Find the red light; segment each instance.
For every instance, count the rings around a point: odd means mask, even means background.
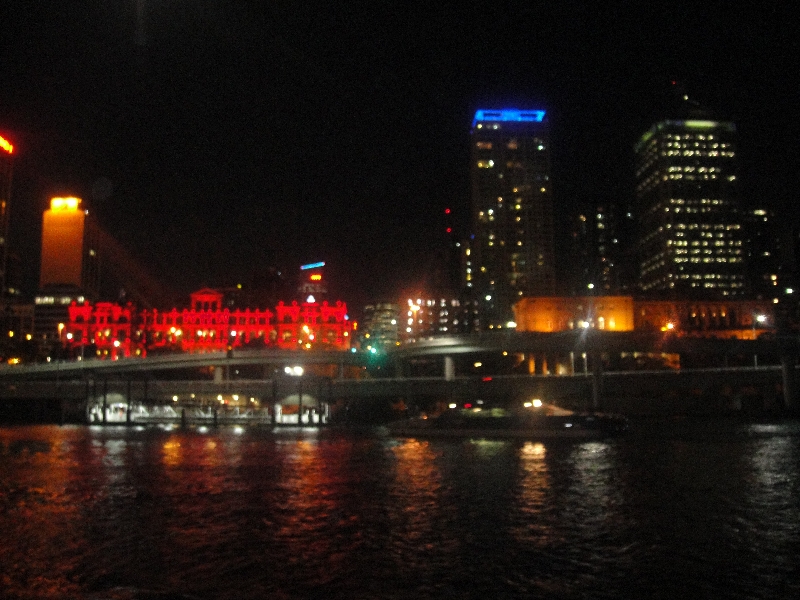
[[[464,408],[471,408],[472,406],[472,404],[470,403],[466,403],[464,406]]]
[[[483,376],[482,381],[487,382],[492,381],[492,377],[484,377]]]
[[[446,230],[447,233],[451,233],[452,232],[452,228],[448,227]]]
[[[449,214],[451,213],[451,209],[447,208],[445,210],[445,214]]]

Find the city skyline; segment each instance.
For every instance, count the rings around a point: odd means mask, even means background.
[[[357,11],[350,4],[319,13],[311,7],[294,12],[206,2],[190,7],[147,4],[147,14],[136,21],[132,3],[117,2],[89,13],[6,8],[0,67],[0,132],[15,145],[11,248],[26,259],[27,282],[38,274],[37,224],[48,198],[67,193],[81,197],[115,237],[158,276],[187,295],[192,289],[244,280],[255,267],[326,258],[333,279],[351,295],[350,305],[397,294],[397,289],[422,281],[433,269],[431,248],[445,247],[443,209],[452,207],[455,232],[464,236],[469,212],[469,124],[476,107],[540,106],[552,116],[554,203],[563,208],[597,193],[612,198],[632,196],[633,143],[654,120],[675,78],[691,96],[738,126],[743,200],[790,210],[797,153],[791,152],[794,136],[785,110],[798,93],[787,68],[792,39],[783,14],[750,8],[722,13],[700,6],[655,7],[614,16],[613,11],[567,3],[557,10],[513,2],[481,11],[420,10],[406,15],[381,6]]]

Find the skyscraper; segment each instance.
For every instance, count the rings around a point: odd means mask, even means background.
[[[735,160],[736,154],[736,130],[733,123],[698,119],[660,121],[644,134],[635,146],[636,164],[636,197],[638,220],[638,245],[641,289],[645,292],[668,292],[681,297],[709,297],[736,296],[746,293],[744,237],[738,203]]]
[[[472,125],[471,142],[472,232],[466,252],[465,280],[477,301],[481,329],[504,327],[513,319],[513,305],[524,295],[548,295],[555,292],[553,207],[550,177],[550,153],[548,127],[545,111],[508,109],[496,110],[483,109],[476,112]]]
[[[52,198],[50,208],[43,213],[40,289],[35,299],[35,332],[38,342],[45,347],[54,342],[61,345],[61,338],[68,316],[68,307],[74,300],[80,304],[87,300],[97,300],[99,284],[99,259],[97,251],[97,228],[86,211],[81,209],[81,200],[73,197]]]
[[[7,283],[6,279],[7,258],[8,254],[9,216],[12,172],[13,146],[8,140],[0,136],[0,298],[5,295]]]
[[[98,261],[94,228],[88,218],[88,212],[80,208],[81,199],[71,198],[52,198],[50,208],[44,212],[43,218],[40,286],[42,290],[55,287],[73,288],[93,297],[97,295],[98,281]]]

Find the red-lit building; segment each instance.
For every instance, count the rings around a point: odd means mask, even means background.
[[[113,359],[143,354],[143,348],[132,342],[135,311],[130,304],[123,306],[108,302],[99,302],[94,304],[84,301],[81,305],[74,301],[68,308],[68,322],[59,334],[64,345],[74,350],[76,356],[87,357],[92,356]]]
[[[274,312],[268,309],[231,309],[224,307],[223,294],[213,289],[203,289],[191,294],[190,308],[165,311],[155,309],[136,312],[130,304],[123,307],[110,303],[73,303],[69,308],[69,318],[61,337],[64,344],[73,354],[113,359],[132,356],[143,356],[150,352],[210,352],[245,347],[255,348],[268,346],[286,349],[311,350],[344,350],[350,347],[350,324],[345,303],[339,302],[331,306],[327,302],[279,303]]]
[[[350,326],[347,316],[346,305],[340,301],[332,306],[325,302],[321,304],[306,301],[301,304],[294,302],[290,305],[285,305],[281,302],[276,308],[276,345],[281,348],[328,349],[344,350],[350,347]]]

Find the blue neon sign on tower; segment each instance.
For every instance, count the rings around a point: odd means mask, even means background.
[[[541,110],[498,109],[480,109],[476,111],[473,123],[474,128],[478,122],[496,122],[500,121],[507,122],[542,122],[547,111]]]

